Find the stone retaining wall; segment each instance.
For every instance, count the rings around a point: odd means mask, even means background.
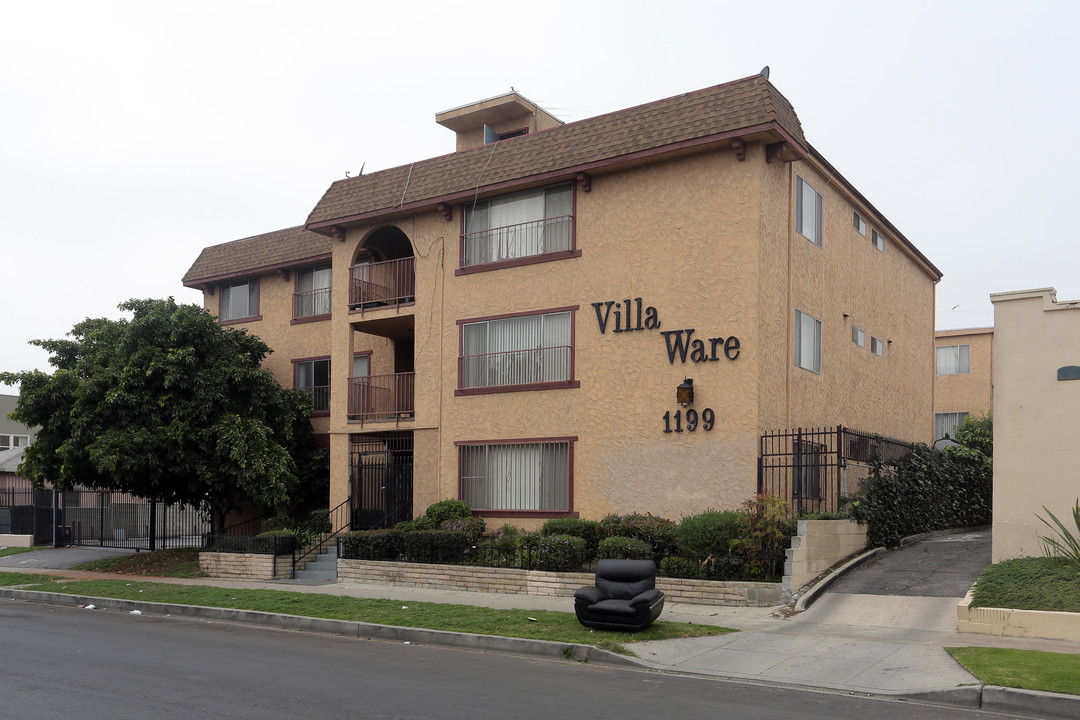
[[[292,555],[275,556],[266,554],[205,552],[199,554],[200,570],[212,577],[257,580],[276,580],[290,578]]]
[[[415,563],[338,559],[338,582],[352,581],[406,587],[498,593],[511,593],[570,597],[577,588],[593,584],[593,573],[563,573],[469,566],[433,565]],[[725,582],[657,577],[656,585],[671,602],[712,605],[745,606],[773,606],[787,601],[780,583]]]
[[[783,585],[788,596],[812,581],[821,573],[848,557],[865,549],[867,542],[867,527],[852,520],[798,520],[798,533],[792,540],[791,548],[787,550]]]

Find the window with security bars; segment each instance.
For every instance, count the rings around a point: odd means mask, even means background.
[[[823,498],[822,485],[822,473],[825,462],[826,447],[822,444],[803,441],[794,441],[794,469],[793,496],[802,499],[819,500]]]
[[[465,323],[462,326],[462,355],[460,359],[460,388],[496,387],[562,382],[572,380],[571,312],[565,311]]]
[[[935,347],[935,375],[966,374],[970,372],[970,345],[952,345]]]
[[[461,497],[474,511],[494,511],[570,512],[571,465],[571,440],[551,441],[459,444],[459,464]]]

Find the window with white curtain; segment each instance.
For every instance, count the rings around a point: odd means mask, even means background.
[[[562,184],[479,201],[465,205],[464,212],[465,221],[462,262],[463,267],[511,260],[573,249],[572,184]]]
[[[967,412],[950,412],[946,413],[935,413],[934,418],[934,437],[935,441],[946,437],[954,438],[956,429],[970,413]]]
[[[464,444],[459,445],[459,470],[461,477],[462,499],[474,510],[564,512],[570,512],[571,459],[571,440]]]
[[[223,322],[258,316],[259,285],[257,277],[246,281],[227,285],[222,287],[220,301],[220,318]]]
[[[510,386],[571,381],[571,334],[572,314],[568,311],[527,315],[466,323],[462,324],[462,356],[460,360],[461,388],[472,388]]]
[[[809,183],[800,176],[796,176],[796,231],[818,246],[823,246],[823,197]]]
[[[795,310],[794,347],[794,362],[796,366],[818,373],[821,373],[821,321],[799,310]]]
[[[294,312],[294,317],[299,318],[330,314],[332,274],[330,265],[298,270],[296,274],[296,286]]]
[[[953,345],[949,346],[939,346],[935,348],[935,375],[966,374],[970,372],[970,345]]]

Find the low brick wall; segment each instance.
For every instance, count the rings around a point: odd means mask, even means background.
[[[291,573],[291,555],[277,556],[262,554],[207,552],[200,552],[199,557],[200,570],[211,577],[256,580],[269,580],[288,579]]]
[[[515,569],[338,559],[338,582],[354,581],[395,586],[496,593],[511,593],[571,597],[577,588],[593,584],[593,573],[560,573]],[[724,582],[658,577],[656,584],[670,602],[683,602],[693,604],[737,606],[771,606],[781,604],[787,600],[780,583],[738,582]]]
[[[815,579],[818,575],[844,559],[866,548],[867,540],[867,527],[852,520],[798,520],[798,533],[792,540],[791,548],[787,550],[783,584],[788,596]]]
[[[1080,613],[1045,611],[1038,611],[992,608],[970,608],[972,594],[970,590],[965,599],[957,605],[958,632],[1015,637],[1024,637],[1080,641]]]

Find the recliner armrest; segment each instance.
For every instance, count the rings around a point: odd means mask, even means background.
[[[636,606],[644,604],[651,604],[664,597],[662,592],[656,589],[650,589],[639,594],[630,600],[631,606]]]
[[[582,587],[575,591],[574,596],[576,600],[580,599],[591,605],[607,599],[607,595],[597,587],[593,586]]]

